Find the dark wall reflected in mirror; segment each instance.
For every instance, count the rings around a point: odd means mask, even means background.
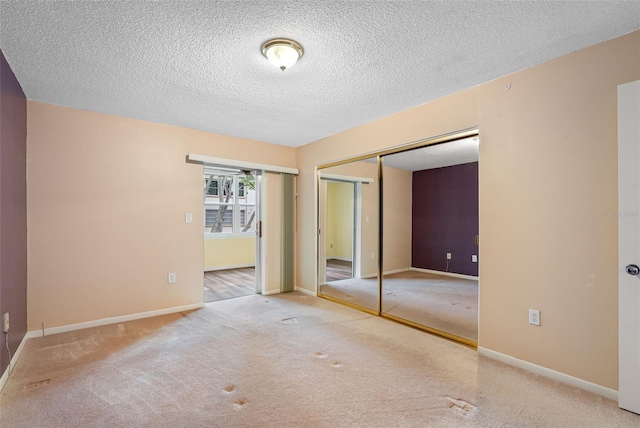
[[[383,157],[383,196],[384,204],[383,219],[384,267],[382,302],[382,313],[473,342],[477,342],[478,320],[478,141],[476,137],[412,150]],[[397,223],[410,225],[400,229]],[[400,179],[391,177],[403,177],[402,185]]]

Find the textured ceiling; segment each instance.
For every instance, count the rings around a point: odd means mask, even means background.
[[[411,171],[417,171],[461,164],[473,162],[477,162],[479,158],[479,146],[478,137],[472,137],[452,142],[434,145],[412,150],[384,156],[384,165]]]
[[[538,2],[346,1],[326,0],[281,2],[269,1],[163,1],[154,2],[4,1],[0,3],[0,46],[29,99],[38,101],[293,146],[298,146],[450,94],[640,28],[640,2]],[[289,37],[303,44],[305,55],[294,67],[283,72],[269,64],[259,51],[263,42],[274,37]]]

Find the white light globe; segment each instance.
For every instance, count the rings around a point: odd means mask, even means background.
[[[283,71],[288,68],[294,65],[303,53],[302,47],[294,41],[285,39],[275,39],[265,43],[262,48],[262,51],[264,55],[269,61],[271,63]]]

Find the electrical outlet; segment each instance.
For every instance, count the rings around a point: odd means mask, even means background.
[[[451,260],[452,258],[452,253],[446,253],[446,256],[447,260]]]
[[[185,213],[185,222],[188,223],[192,223],[193,219],[192,213]]]
[[[10,323],[9,313],[7,312],[2,315],[2,320],[3,332],[6,333],[9,331]]]
[[[478,256],[476,255],[472,255],[472,261],[473,263],[477,263],[478,261]]]
[[[529,324],[533,325],[540,326],[540,311],[536,309],[529,309]]]
[[[168,283],[175,283],[176,281],[176,273],[172,272],[170,273],[168,273],[167,279]]]

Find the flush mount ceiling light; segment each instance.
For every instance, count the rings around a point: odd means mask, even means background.
[[[294,65],[303,54],[303,50],[302,46],[293,40],[285,39],[273,39],[266,42],[262,45],[262,53],[273,65],[279,68],[283,71],[288,68]]]

